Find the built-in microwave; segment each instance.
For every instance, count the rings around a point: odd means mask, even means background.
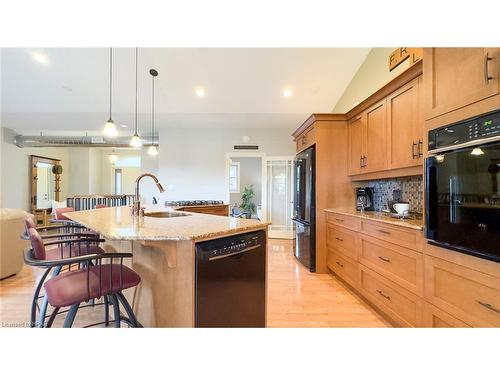
[[[426,192],[426,237],[432,244],[494,261],[500,262],[500,111],[479,116],[434,130],[429,131],[429,156],[426,160],[425,176]]]

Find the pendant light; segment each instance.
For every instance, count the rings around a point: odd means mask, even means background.
[[[140,148],[142,145],[141,139],[138,134],[138,80],[138,76],[137,72],[138,66],[138,49],[136,46],[135,53],[135,87],[136,91],[135,96],[135,132],[131,139],[130,144],[130,146],[136,148]]]
[[[108,156],[109,160],[112,165],[115,165],[118,160],[118,154],[115,153],[115,148],[114,150],[113,148],[112,153],[108,154]]]
[[[150,145],[148,150],[148,154],[152,156],[157,156],[158,152],[157,146],[154,141],[154,126],[155,106],[154,108],[155,100],[155,77],[159,76],[158,75],[158,72],[154,69],[150,69],[150,73],[152,77],[152,108],[151,129],[151,145]]]
[[[112,72],[113,60],[112,62],[113,52],[111,47],[110,50],[110,56],[109,60],[110,64],[109,71],[110,76],[109,77],[109,118],[104,127],[103,133],[107,136],[113,137],[117,135],[118,133],[115,125],[112,119]]]

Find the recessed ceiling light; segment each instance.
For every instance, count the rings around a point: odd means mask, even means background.
[[[32,56],[34,60],[42,64],[48,64],[49,62],[49,61],[47,57],[44,53],[37,51],[32,53]]]
[[[204,97],[205,95],[205,90],[202,88],[196,88],[195,92],[196,96],[200,97]]]
[[[126,125],[121,125],[122,128],[126,128],[128,126]]]
[[[293,95],[293,91],[290,89],[284,89],[283,92],[283,96],[286,97],[291,97]]]

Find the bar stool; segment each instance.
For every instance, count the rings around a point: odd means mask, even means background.
[[[80,256],[92,254],[100,254],[105,253],[103,249],[95,245],[99,242],[105,242],[94,235],[87,233],[62,233],[41,236],[35,227],[34,219],[28,215],[25,219],[25,232],[21,238],[31,240],[29,236],[31,228],[35,231],[42,241],[45,239],[50,241],[45,242],[43,246],[57,245],[57,247],[45,251],[44,259],[51,260],[57,260],[70,258],[76,256]],[[47,269],[44,273],[36,286],[32,302],[30,318],[31,326],[43,326],[48,303],[47,295],[40,296],[41,289],[51,270]],[[105,309],[105,318],[106,324],[109,320],[109,302],[106,298],[104,301]],[[53,267],[52,277],[58,276],[62,268],[63,267]],[[39,310],[39,317],[37,321],[36,315],[37,307]],[[38,300],[42,298],[42,303],[39,307]],[[43,227],[43,229],[50,228],[51,227]]]
[[[95,206],[95,210],[96,209],[106,208],[108,206],[105,204],[96,204]]]
[[[81,303],[106,296],[113,302],[115,327],[120,327],[122,320],[131,327],[142,327],[136,318],[131,307],[121,291],[137,286],[141,280],[139,275],[131,269],[123,265],[123,259],[133,257],[128,253],[109,253],[82,255],[63,259],[53,260],[47,259],[47,253],[44,242],[39,234],[34,228],[29,228],[29,236],[32,246],[24,251],[24,259],[26,264],[34,266],[47,268],[47,272],[56,267],[69,266],[70,270],[52,278],[45,283],[45,288],[49,304],[54,307],[46,326],[51,327],[60,309],[64,307],[70,307],[64,323],[64,327],[71,327]],[[120,309],[120,303],[127,313],[127,317],[121,316]],[[109,264],[102,264],[103,259],[109,260]],[[116,258],[118,264],[112,264]],[[73,264],[77,269],[70,269]],[[101,324],[103,322],[89,325],[90,326]]]

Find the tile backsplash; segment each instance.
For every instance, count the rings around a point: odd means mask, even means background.
[[[419,213],[423,213],[423,181],[422,176],[412,176],[408,177],[404,177],[388,179],[374,180],[366,182],[366,186],[374,188],[374,206],[375,210],[380,210],[387,209],[386,202],[393,199],[393,191],[397,189],[401,190],[402,196],[402,200],[410,203],[410,211]]]

